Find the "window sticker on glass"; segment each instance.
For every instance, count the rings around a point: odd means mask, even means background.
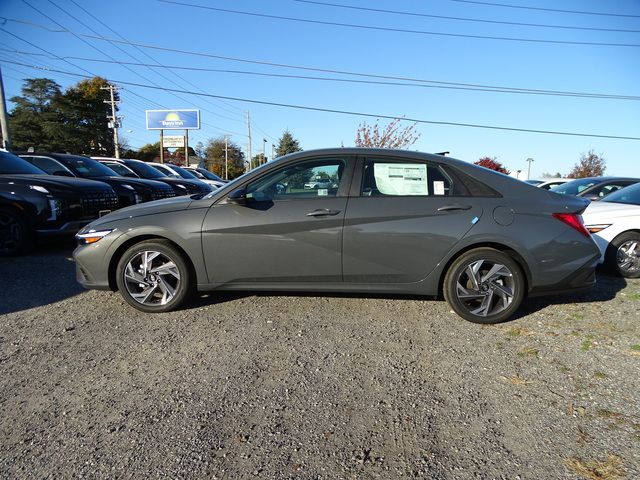
[[[374,163],[374,175],[377,188],[382,194],[389,195],[427,195],[427,168],[426,164],[422,164],[412,163],[408,164],[392,163]]]
[[[433,184],[433,191],[434,195],[445,195],[445,192],[444,181],[434,181]]]
[[[318,194],[318,196],[328,196],[328,189],[325,188],[321,188],[317,190]]]

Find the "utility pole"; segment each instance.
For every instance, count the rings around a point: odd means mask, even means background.
[[[247,116],[248,138],[248,143],[249,165],[249,170],[252,170],[253,166],[252,153],[252,145],[251,128],[250,117],[250,113],[251,112],[247,111]]]
[[[533,158],[527,158],[526,160],[528,163],[528,167],[527,180],[531,179],[530,178],[531,167],[531,163],[535,161],[534,160]]]
[[[6,108],[4,89],[2,76],[1,69],[0,71],[0,120],[2,136],[2,148],[9,150],[11,149],[11,142],[9,129]]]
[[[227,134],[225,134],[225,180],[228,180],[228,139],[229,135]]]
[[[120,158],[119,146],[118,133],[118,129],[120,126],[120,121],[121,117],[116,117],[116,101],[114,97],[114,91],[116,91],[117,87],[109,83],[107,87],[99,87],[103,90],[109,90],[110,94],[110,100],[104,100],[103,102],[111,105],[112,115],[107,117],[109,121],[108,126],[113,129],[114,140],[115,154],[115,158]]]
[[[273,144],[271,145],[272,161],[275,157],[275,145]]]

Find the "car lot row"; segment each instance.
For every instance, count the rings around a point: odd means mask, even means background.
[[[0,151],[0,257],[27,251],[35,238],[74,234],[86,224],[117,209],[159,199],[196,194],[207,194],[223,185],[225,181],[204,169],[184,168],[168,164],[151,164],[136,160],[124,160],[104,158],[91,158],[77,155],[41,152],[19,152],[15,155],[6,151]]]

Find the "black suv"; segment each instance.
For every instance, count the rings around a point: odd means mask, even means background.
[[[112,165],[117,164],[123,165],[132,171],[141,178],[154,180],[163,182],[171,186],[175,191],[176,195],[207,194],[213,190],[206,184],[196,179],[190,179],[169,177],[144,161],[132,159],[112,159],[101,157],[97,157],[101,163],[111,168]]]
[[[72,176],[101,181],[110,185],[118,195],[121,208],[139,203],[175,196],[174,190],[163,183],[139,178],[130,178],[121,176],[111,169],[93,159],[79,155],[33,152],[35,153],[19,153],[19,155],[30,163],[52,175]]]
[[[118,197],[110,186],[102,182],[73,178],[53,177],[5,150],[0,150],[0,257],[20,253],[29,249],[35,236],[73,235],[85,225],[93,220],[118,208]]]

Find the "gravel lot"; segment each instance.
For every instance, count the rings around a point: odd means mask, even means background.
[[[216,294],[196,299],[187,310],[154,316],[134,311],[116,294],[84,291],[75,283],[70,244],[61,243],[26,257],[0,260],[0,478],[128,478],[132,477],[285,478],[556,478],[640,478],[640,281],[627,281],[599,274],[597,289],[583,294],[528,301],[519,319],[497,326],[478,326],[459,320],[443,302],[409,298]]]

